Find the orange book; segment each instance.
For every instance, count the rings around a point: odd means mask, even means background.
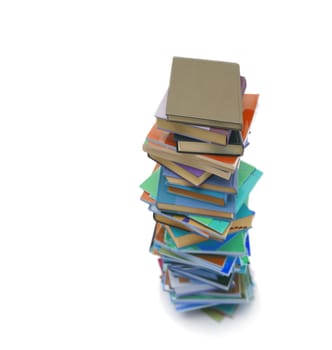
[[[177,153],[176,142],[174,138],[174,134],[168,131],[162,130],[157,128],[157,125],[155,121],[146,138],[146,141],[164,147]],[[191,154],[192,156],[196,156],[199,158],[210,160],[217,164],[218,162],[223,163],[232,164],[236,162],[238,157],[232,156],[209,155],[207,154]],[[187,154],[181,154],[182,156]]]
[[[190,153],[199,153],[220,155],[227,156],[240,156],[243,154],[244,150],[246,144],[249,131],[256,107],[258,98],[258,94],[246,94],[243,99],[243,126],[241,131],[233,131],[229,139],[229,143],[225,145],[219,145],[214,143],[208,142],[203,142],[192,137],[188,137],[180,135],[174,135],[177,143],[177,149],[179,152]]]
[[[147,136],[145,144],[143,146],[143,150],[149,154],[162,157],[162,158],[202,169],[214,174],[221,176],[212,170],[223,170],[231,172],[235,171],[241,156],[229,156],[202,154],[178,153],[176,147],[176,143],[173,133],[163,130],[157,128],[157,124],[155,122]],[[247,137],[256,107],[259,95],[257,94],[245,94],[242,101],[243,109],[243,127],[241,131],[242,138],[245,140]]]
[[[244,139],[245,141],[247,137],[249,132],[252,121],[254,116],[258,101],[259,95],[260,94],[245,94],[243,98],[242,104],[243,106],[243,125],[241,133],[243,141]]]

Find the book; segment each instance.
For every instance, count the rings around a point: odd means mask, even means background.
[[[238,63],[209,60],[180,57],[173,57],[168,94],[166,109],[166,115],[169,120],[212,127],[224,128],[238,130],[242,130],[242,103],[240,73],[240,67]]]
[[[174,138],[174,134],[157,128],[156,123],[154,123],[147,135],[145,143],[143,145],[143,150],[151,156],[156,156],[185,165],[194,166],[199,169],[204,170],[213,174],[220,176],[220,175],[214,173],[218,170],[220,170],[221,177],[225,177],[229,178],[236,168],[240,158],[235,156],[226,156],[202,154],[196,154],[178,153],[176,149],[176,142]]]
[[[187,183],[197,186],[201,185],[205,181],[213,175],[206,171],[189,166],[170,161],[157,156],[149,155],[149,157],[161,165],[165,166],[165,169],[169,169],[173,175],[183,180]]]
[[[182,180],[169,170],[165,168],[164,170],[164,174],[166,177],[169,189],[172,189],[173,193],[177,193],[176,187],[187,192],[200,192],[204,193],[207,191],[213,191],[209,194],[213,196],[214,193],[219,192],[233,194],[238,194],[238,188],[242,186],[243,183],[250,175],[255,169],[255,167],[241,160],[237,169],[229,180],[222,179],[216,176],[213,176],[206,180],[201,186],[197,187],[193,186],[189,183]]]
[[[204,154],[179,153],[176,149],[176,143],[173,133],[158,129],[156,123],[154,123],[147,136],[146,141],[143,146],[143,150],[152,157],[157,157],[189,166],[195,165],[196,168],[203,170],[217,176],[227,179],[229,179],[235,170],[241,156],[229,156]],[[257,104],[259,95],[257,94],[245,94],[242,101],[243,109],[243,127],[241,132],[243,140],[247,138]]]
[[[229,137],[228,141],[226,145],[220,145],[209,142],[206,142],[189,137],[177,134],[174,135],[176,142],[177,151],[187,153],[204,153],[208,154],[231,155],[239,156],[243,155],[244,149],[244,144],[242,138],[241,133],[237,131],[232,131]]]
[[[212,228],[208,226],[210,225],[203,224],[193,219],[189,216],[179,214],[160,212],[153,204],[150,208],[153,213],[153,217],[155,221],[169,226],[170,230],[177,229],[196,234],[204,238],[212,238],[218,240],[224,240],[227,236],[230,231],[231,226],[231,222],[227,221],[224,221],[225,226],[218,229]],[[187,240],[186,243],[190,243]]]
[[[245,146],[248,144],[248,137],[250,129],[255,113],[259,97],[259,94],[245,94],[242,101],[243,111],[243,126],[241,132],[236,131],[232,131],[229,137],[228,144],[224,146],[198,140],[175,134],[174,136],[178,152],[200,153],[241,156],[243,154]]]
[[[165,286],[169,287],[169,291],[174,291],[179,296],[189,295],[192,294],[214,290],[215,288],[204,283],[188,279],[190,278],[185,278],[177,275],[168,268],[165,272]]]
[[[151,241],[150,250],[152,252],[155,254],[167,257],[167,259],[173,261],[173,262],[184,263],[192,267],[205,268],[215,272],[221,275],[227,276],[231,275],[234,270],[236,263],[236,259],[234,256],[218,254],[220,255],[197,252],[199,253],[192,254],[176,249],[167,246],[165,239],[165,227],[156,222],[153,236]]]
[[[190,310],[210,308],[222,304],[229,304],[233,305],[235,303],[240,304],[247,303],[253,298],[253,286],[249,273],[237,275],[234,277],[226,290],[202,291],[194,294],[184,295],[177,295],[176,290],[169,290],[171,301],[175,304],[176,310],[181,312]],[[175,267],[171,266],[169,268],[173,272],[177,273],[178,276],[184,276],[190,279],[189,281],[193,280],[197,283],[195,276],[195,271],[188,272],[175,265]],[[214,279],[200,277],[199,282],[212,286],[217,285]]]
[[[198,186],[203,189],[223,192],[227,193],[236,194],[238,185],[238,170],[236,170],[231,176],[229,180],[224,179],[215,175],[209,177]],[[165,167],[164,174],[166,177],[168,184],[174,187],[182,187],[186,188],[191,187],[197,187],[197,186],[180,175],[174,172],[167,167]],[[240,160],[240,168],[242,162]]]
[[[150,209],[153,213],[153,217],[155,221],[169,226],[171,231],[175,228],[185,231],[195,233],[205,238],[211,238],[219,240],[223,240],[226,239],[229,233],[233,233],[244,229],[248,229],[252,227],[252,225],[255,213],[244,204],[236,214],[235,218],[230,221],[222,219],[211,218],[205,216],[191,215],[189,216],[171,213],[165,213],[158,210],[154,205],[150,206]]]
[[[214,128],[191,124],[186,124],[177,122],[173,122],[167,119],[166,113],[167,93],[166,92],[155,114],[157,126],[160,129],[187,136],[192,137],[196,139],[208,142],[211,142],[222,145],[226,145],[228,141],[229,135],[231,134],[231,130],[227,129]]]
[[[143,151],[152,159],[157,159],[157,157],[161,160],[165,160],[184,165],[189,166],[195,166],[195,168],[211,174],[211,175],[215,175],[225,179],[230,179],[231,175],[235,171],[238,161],[237,159],[232,159],[233,163],[229,167],[235,169],[225,169],[222,162],[215,164],[212,163],[213,159],[200,159],[197,154],[188,154],[180,153],[160,147],[156,146],[153,142],[146,141],[143,145]]]
[[[189,188],[181,187],[175,187],[171,185],[170,186],[167,181],[167,188],[169,193],[173,193],[174,194],[191,198],[211,203],[221,205],[219,206],[224,206],[228,198],[228,194],[224,192],[215,191],[211,190],[207,190],[203,188],[197,187],[187,187]]]
[[[180,229],[177,227],[166,225],[165,224],[165,229],[172,239],[174,243],[177,248],[182,248],[186,246],[190,246],[207,240],[209,239],[208,237],[204,237],[193,232],[188,231]]]
[[[248,255],[247,241],[248,235],[246,230],[242,230],[236,233],[231,234],[223,241],[219,241],[211,239],[183,246],[180,248],[176,245],[168,231],[166,229],[164,238],[166,245],[172,249],[179,249],[187,252],[188,253],[196,253],[217,254],[239,256],[244,255]]]
[[[246,178],[239,188],[238,194],[235,196],[235,200],[236,212],[241,208],[242,204],[246,202],[248,198],[250,193],[257,183],[263,174],[259,169],[255,168],[254,168],[253,172]]]
[[[191,254],[180,251],[179,250],[175,251],[168,249],[166,245],[159,241],[154,241],[152,248],[153,253],[160,255],[167,258],[167,261],[169,261],[183,265],[185,263],[188,267],[187,271],[191,269],[196,269],[196,277],[198,276],[197,269],[198,268],[202,270],[206,269],[216,273],[217,274],[222,277],[231,277],[234,272],[236,264],[236,258],[231,256],[218,255],[204,254]],[[230,285],[226,285],[224,289],[228,289]]]
[[[259,179],[262,173],[254,167],[247,163],[243,162],[244,176],[241,171],[241,177],[239,197],[235,197],[237,211],[235,216],[232,221],[187,213],[166,213],[159,210],[155,205],[158,192],[161,167],[157,167],[153,172],[140,186],[143,191],[141,199],[150,205],[149,209],[153,212],[155,221],[178,227],[182,229],[192,231],[205,237],[212,237],[216,239],[225,239],[228,233],[251,227],[254,216],[254,212],[252,211],[244,204],[248,195]],[[162,171],[167,171],[164,167]]]
[[[189,187],[178,185],[179,186],[174,186],[168,183],[166,178],[168,192],[181,196],[185,196],[190,198],[224,206],[226,202],[230,198],[234,195],[212,190],[210,190],[199,187],[187,186]],[[249,195],[249,194],[258,181],[263,173],[248,163],[242,162],[242,166],[240,165],[238,172],[239,173],[241,182],[237,187],[238,190],[235,196],[236,206],[236,211],[238,211]],[[163,169],[163,173],[165,177],[165,169]]]
[[[228,199],[224,206],[222,206],[182,196],[173,194],[168,192],[166,179],[163,174],[163,168],[161,168],[161,174],[160,172],[158,191],[156,201],[156,205],[159,210],[168,212],[185,213],[200,215],[209,216],[220,218],[232,219],[235,215],[235,197],[231,195]]]

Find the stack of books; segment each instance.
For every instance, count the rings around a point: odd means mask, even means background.
[[[151,175],[140,185],[143,192],[141,199],[147,203],[155,221],[155,225],[150,252],[159,256],[162,286],[179,312],[201,309],[217,320],[227,315],[231,316],[239,304],[248,303],[253,297],[253,283],[249,267],[250,246],[248,233],[253,221],[254,213],[248,206],[249,194],[262,175],[261,171],[241,159],[245,149],[249,145],[248,138],[259,95],[246,93],[246,78],[240,75],[240,66],[236,63],[178,57],[173,57],[169,87],[155,114],[155,121],[144,142],[143,149],[156,163]]]

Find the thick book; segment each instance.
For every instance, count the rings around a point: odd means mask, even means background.
[[[241,91],[240,68],[239,64],[231,62],[218,61],[178,57],[173,57],[166,109],[166,113],[169,120],[206,126],[238,130],[242,130],[242,100]]]
[[[176,141],[177,150],[178,152],[191,153],[215,154],[224,155],[232,155],[239,156],[243,155],[244,149],[244,143],[240,132],[233,130],[230,135],[228,142],[226,146],[215,144],[210,142],[206,142],[202,141],[189,137],[183,135],[175,134],[174,137]]]
[[[204,141],[222,145],[226,145],[229,137],[231,133],[231,130],[225,129],[206,127],[198,125],[181,123],[177,122],[173,122],[167,119],[166,113],[167,93],[166,92],[155,113],[156,121],[158,128],[175,133],[176,133]]]
[[[218,145],[210,142],[206,142],[189,138],[186,136],[175,134],[174,136],[178,152],[196,153],[240,156],[243,154],[245,146],[248,144],[248,137],[258,102],[259,94],[245,94],[242,101],[243,109],[243,126],[241,131],[232,131],[229,137],[227,145]]]
[[[176,142],[174,139],[174,134],[157,128],[155,122],[147,135],[145,143],[143,145],[143,150],[150,155],[159,157],[182,164],[192,166],[219,176],[225,178],[229,179],[231,175],[237,167],[240,157],[234,156],[226,156],[203,154],[190,154],[177,152],[176,147]]]

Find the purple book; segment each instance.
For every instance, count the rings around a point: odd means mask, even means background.
[[[178,163],[175,163],[179,166],[185,170],[189,172],[195,176],[198,177],[202,176],[205,172],[205,171],[193,167]],[[174,174],[173,171],[172,173]]]
[[[177,174],[178,177],[183,179],[195,186],[199,186],[211,176],[212,174],[203,170],[193,167],[179,163],[173,162],[159,157],[155,157],[151,155],[149,155],[150,158],[162,165],[167,169],[173,173],[171,174]]]

